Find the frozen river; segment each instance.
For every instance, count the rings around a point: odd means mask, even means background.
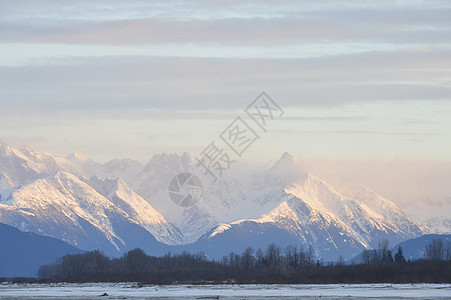
[[[5,283],[0,285],[0,299],[299,299],[303,298],[312,299],[367,299],[371,298],[396,299],[451,299],[451,284],[403,284],[399,285],[389,284],[337,285],[174,285],[162,286],[152,285],[141,287],[133,283],[125,283],[111,284],[107,283],[97,284],[93,283],[89,284],[9,284]]]

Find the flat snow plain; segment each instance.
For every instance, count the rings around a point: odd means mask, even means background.
[[[108,283],[70,284],[66,283],[52,284],[16,284],[2,283],[0,287],[0,299],[230,299],[324,299],[435,299],[451,299],[451,284],[393,284],[331,285],[172,285],[164,286],[152,285],[140,286],[134,283]]]

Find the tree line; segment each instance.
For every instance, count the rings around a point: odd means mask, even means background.
[[[368,250],[364,251],[362,255],[362,260],[364,264],[390,263],[397,262],[397,263],[406,261],[403,252],[402,248],[399,246],[396,253],[393,255],[389,247],[389,244],[387,240],[381,240],[378,244],[378,249]],[[439,239],[433,239],[424,249],[425,255],[424,259],[428,261],[451,261],[451,241],[447,241],[446,246],[443,240]]]
[[[271,243],[265,250],[248,248],[240,254],[232,252],[219,260],[210,260],[202,253],[193,254],[186,252],[173,255],[169,253],[161,257],[148,256],[142,249],[131,250],[119,258],[109,258],[98,250],[76,255],[68,255],[61,258],[54,264],[44,265],[38,271],[38,279],[45,282],[63,281],[68,282],[117,282],[128,281],[157,284],[190,283],[380,283],[384,282],[400,283],[423,282],[451,282],[450,244],[446,245],[440,240],[434,240],[426,248],[426,258],[414,261],[406,261],[401,246],[393,256],[386,241],[381,241],[377,249],[364,251],[361,264],[346,264],[341,256],[337,262],[324,263],[316,257],[312,245],[305,249],[301,247],[291,246],[283,248]]]

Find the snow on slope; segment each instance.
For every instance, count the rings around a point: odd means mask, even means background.
[[[378,160],[372,161],[332,161],[325,159],[320,159],[310,162],[309,167],[312,173],[323,179],[335,188],[341,195],[346,195],[342,188],[353,184],[358,183],[375,191],[383,197],[392,201],[413,220],[426,225],[431,233],[451,233],[451,190],[449,186],[449,178],[451,178],[451,162],[439,161],[407,161],[397,158],[387,161]]]
[[[0,141],[0,172],[5,174],[0,181],[6,188],[0,192],[0,219],[19,228],[43,233],[57,237],[76,245],[80,240],[90,247],[102,238],[114,248],[125,248],[123,235],[117,235],[112,220],[119,218],[125,223],[140,226],[161,242],[172,245],[193,243],[206,234],[212,239],[217,239],[230,232],[237,233],[236,229],[247,230],[252,222],[266,229],[273,227],[288,233],[304,244],[313,244],[318,253],[323,252],[332,256],[339,251],[349,251],[375,245],[379,239],[386,238],[395,243],[421,234],[427,229],[415,223],[388,200],[367,189],[346,180],[325,181],[308,173],[306,166],[302,161],[286,153],[262,172],[256,172],[252,178],[233,177],[227,174],[214,183],[194,166],[189,155],[165,154],[155,155],[145,167],[132,160],[114,160],[102,166],[91,161],[78,152],[66,158],[60,158],[34,151],[29,147],[14,149]],[[169,198],[167,190],[171,179],[181,172],[192,172],[200,177],[204,186],[203,197],[195,206],[185,208],[175,205]],[[81,183],[77,177],[65,172],[60,172],[53,176],[47,174],[63,170],[87,177],[93,174],[109,180],[103,180],[94,177]],[[64,227],[75,229],[65,232]],[[12,184],[8,181],[7,176],[11,177]]]
[[[133,239],[137,231],[142,237],[144,229],[140,230],[139,221],[133,220],[133,216],[139,216],[140,212],[134,211],[133,204],[139,203],[140,199],[134,199],[130,206],[118,198],[116,199],[128,212],[122,209],[72,174],[65,172],[57,172],[56,174],[43,179],[39,179],[31,183],[12,190],[9,196],[0,198],[0,222],[8,224],[25,231],[30,231],[46,235],[63,240],[70,244],[85,249],[101,249],[110,254],[117,254],[136,246],[130,245],[126,241]],[[151,216],[146,216],[147,226],[150,230],[146,241],[141,241],[146,245],[150,245],[153,238],[150,233],[164,232],[164,228],[152,227]],[[125,186],[121,186],[116,194],[123,197],[128,192]],[[159,216],[147,205],[143,212],[152,211],[154,216]],[[155,223],[165,221],[160,217]],[[172,235],[172,232],[166,232],[165,236]],[[116,230],[122,230],[120,235]]]
[[[116,210],[109,201],[72,175],[64,172],[58,172],[54,176],[43,179],[39,179],[32,183],[23,186],[13,191],[5,201],[0,202],[0,221],[26,231],[31,231],[51,236],[65,241],[73,245],[83,248],[90,248],[90,244],[94,243],[84,226],[84,222],[88,223],[94,232],[101,232],[110,243],[118,250],[116,242],[121,239],[115,235],[107,215],[113,212],[126,216],[124,212]]]
[[[137,174],[141,172],[145,167],[139,162],[134,160],[128,159],[113,159],[102,166],[103,175],[95,173],[94,175],[105,178],[113,179],[118,178],[122,178],[126,181],[135,178]],[[91,176],[83,175],[88,178]]]
[[[241,226],[247,222],[268,223],[288,232],[307,245],[311,242],[322,255],[329,253],[333,255],[351,249],[355,255],[364,247],[374,247],[380,239],[386,238],[392,243],[397,243],[405,239],[417,236],[423,233],[424,228],[417,224],[400,211],[393,203],[362,187],[347,185],[348,193],[344,196],[326,182],[307,173],[305,163],[285,152],[280,159],[269,166],[264,172],[258,173],[248,183],[225,176],[213,184],[208,178],[201,178],[204,185],[203,199],[193,207],[181,208],[173,204],[168,197],[166,188],[172,177],[181,172],[198,172],[187,155],[165,154],[154,157],[135,182],[140,182],[137,192],[168,219],[179,227],[185,237],[185,243],[192,243],[210,231],[210,238],[217,237],[240,224],[240,230],[246,230],[246,226]]]
[[[181,244],[183,241],[183,237],[180,231],[175,226],[171,224],[156,210],[140,196],[131,190],[123,180],[119,178],[114,180],[107,179],[103,180],[98,177],[92,176],[90,180],[87,183],[108,199],[115,205],[122,210],[127,213],[129,217],[147,230],[159,241],[166,244],[173,245]]]
[[[141,226],[151,234],[159,241],[168,244],[177,244],[182,243],[182,236],[178,229],[166,221],[156,210],[130,189],[126,185],[122,180],[116,180],[106,195],[99,197],[100,201],[95,200],[101,195],[93,195],[94,190],[86,183],[79,181],[77,177],[71,174],[87,176],[96,173],[104,177],[111,176],[118,172],[129,172],[134,175],[143,167],[138,163],[131,160],[115,160],[103,165],[93,162],[80,153],[75,152],[66,158],[57,157],[49,154],[35,151],[30,147],[24,146],[18,149],[10,147],[0,140],[0,171],[4,172],[0,179],[0,201],[3,205],[15,203],[17,208],[23,204],[25,209],[13,209],[13,206],[3,207],[0,219],[8,219],[15,226],[25,230],[29,227],[33,230],[53,236],[53,226],[41,226],[37,224],[41,221],[50,222],[42,219],[36,222],[35,227],[22,218],[29,208],[30,203],[38,203],[40,197],[48,202],[46,208],[42,208],[41,213],[51,219],[51,215],[57,211],[67,214],[64,225],[69,227],[68,232],[75,226],[79,232],[72,235],[82,235],[82,240],[86,240],[88,234],[81,224],[76,224],[73,216],[85,220],[97,234],[102,233],[105,237],[117,249],[121,247],[116,245],[125,243],[119,238],[112,228],[112,221],[102,212],[85,213],[79,206],[84,199],[91,197],[92,203],[105,204],[105,208],[111,213],[118,214],[127,222]],[[65,203],[67,208],[53,208],[52,200],[57,203],[61,201],[60,194],[79,202],[77,206],[69,202]],[[77,190],[68,189],[60,182],[71,182],[76,182]],[[68,241],[63,235],[64,227],[60,225],[61,232],[54,235]],[[72,244],[77,245],[77,238],[72,237]],[[15,182],[9,178],[8,174],[14,174]],[[62,180],[61,177],[71,177],[71,180]],[[92,240],[86,244],[88,248],[92,246]],[[21,198],[18,203],[13,196]],[[18,186],[18,191],[10,188]],[[81,192],[77,197],[73,192]],[[68,208],[75,211],[67,213]],[[55,181],[56,172],[59,179]],[[32,192],[26,193],[29,188]],[[32,214],[27,214],[27,219]],[[33,191],[35,187],[39,191]],[[46,212],[47,207],[50,211]]]
[[[13,187],[14,185],[12,181],[6,173],[2,173],[4,174],[0,175],[0,190],[8,189]]]
[[[393,244],[422,234],[425,228],[417,224],[396,207],[393,203],[371,191],[359,186],[347,185],[347,196],[343,196],[331,186],[322,180],[306,173],[301,162],[288,154],[284,154],[281,159],[264,172],[256,176],[254,190],[260,190],[253,199],[254,203],[268,209],[275,207],[262,214],[260,218],[250,218],[221,225],[209,235],[209,239],[218,239],[236,225],[249,222],[266,223],[288,232],[305,245],[312,244],[319,255],[324,258],[336,259],[340,253],[349,257],[356,254],[364,247],[374,247],[380,239],[387,239]]]
[[[14,185],[19,185],[26,184],[40,178],[43,178],[58,171],[66,171],[78,175],[83,175],[89,171],[93,173],[95,169],[99,170],[101,165],[84,158],[81,154],[76,155],[74,154],[66,158],[57,157],[48,153],[35,151],[30,146],[23,146],[19,148],[10,147],[0,139],[0,173],[7,173]]]
[[[352,196],[347,197],[340,194],[332,187],[320,179],[310,175],[303,184],[295,183],[291,188],[287,188],[286,192],[293,195],[307,203],[313,208],[318,211],[322,211],[333,216],[355,232],[357,237],[363,241],[365,245],[370,245],[381,234],[385,233],[390,241],[391,235],[396,236],[394,243],[397,238],[404,239],[417,236],[422,233],[424,228],[409,218],[394,204],[388,200],[381,197],[375,193],[360,187],[356,187],[355,192]]]
[[[215,210],[221,207],[209,202],[213,198],[206,196],[204,190],[204,196],[196,205],[185,208],[179,206],[173,203],[169,197],[168,188],[170,182],[174,176],[184,172],[196,172],[195,168],[192,164],[189,155],[185,153],[182,155],[164,153],[160,155],[155,155],[140,173],[134,178],[127,181],[128,184],[153,207],[158,211],[171,223],[177,226],[184,237],[183,244],[193,243],[208,230],[218,224],[215,215]],[[210,180],[203,177],[202,181],[204,185]]]
[[[43,178],[58,171],[66,171],[70,173],[88,178],[94,175],[104,178],[108,178],[112,179],[117,177],[132,178],[144,168],[139,162],[127,159],[118,159],[110,161],[103,165],[89,159],[79,152],[75,152],[65,157],[59,157],[48,153],[35,151],[30,146],[23,146],[19,148],[14,148],[9,146],[0,139],[0,174],[7,173],[14,185],[19,185],[28,183],[36,179]]]
[[[10,147],[4,142],[0,138],[0,173],[4,174],[6,173],[14,185],[19,185],[27,182],[41,177],[38,170],[33,169],[30,165],[28,159],[19,151]]]
[[[91,176],[103,171],[102,169],[102,165],[87,158],[81,153],[76,151],[71,154],[65,158],[57,158],[60,162],[61,167],[65,170],[70,172],[74,174],[81,175],[89,178]]]
[[[255,195],[262,195],[268,199],[268,194],[263,194],[267,188],[258,188],[252,185],[251,181],[241,178],[235,178],[226,174],[219,178],[217,182],[213,182],[210,178],[202,173],[202,169],[196,167],[187,153],[182,155],[170,154],[155,155],[142,171],[134,179],[127,181],[129,185],[134,186],[137,193],[141,196],[157,210],[170,222],[176,225],[184,235],[184,244],[194,243],[207,232],[221,223],[226,223],[248,218],[258,218],[262,214],[276,207],[278,203],[267,202]],[[191,172],[200,178],[203,185],[202,199],[193,206],[185,208],[176,205],[169,199],[168,187],[171,180],[177,175],[184,172]],[[280,196],[283,191],[279,190],[275,193]]]

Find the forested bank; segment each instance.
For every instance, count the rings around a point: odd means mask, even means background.
[[[451,262],[448,249],[441,244],[434,241],[426,250],[426,259],[411,261],[405,261],[401,248],[393,255],[385,243],[381,243],[378,249],[367,251],[363,254],[363,262],[359,264],[345,264],[341,257],[337,262],[325,264],[316,259],[312,248],[305,250],[290,246],[283,249],[271,243],[264,251],[260,249],[255,251],[250,247],[240,254],[231,253],[218,261],[210,261],[202,253],[196,254],[185,253],[174,255],[168,254],[162,257],[147,256],[141,249],[132,250],[121,257],[111,259],[98,251],[94,251],[83,254],[64,256],[54,264],[42,266],[39,270],[38,277],[40,281],[49,282],[59,281],[72,282],[117,282],[128,281],[159,284],[188,283],[416,283],[420,282],[441,283],[451,283]]]

